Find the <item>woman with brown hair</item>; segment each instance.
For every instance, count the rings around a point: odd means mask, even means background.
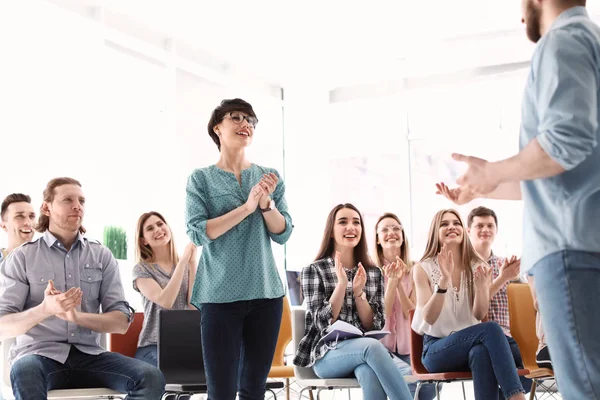
[[[413,264],[410,258],[409,244],[402,224],[398,216],[392,213],[384,213],[377,221],[375,225],[375,262],[382,270],[384,277],[385,293],[384,297],[385,323],[385,328],[392,333],[380,340],[392,354],[395,362],[403,376],[412,374],[410,363],[410,332],[409,311],[415,308],[416,299],[413,287]],[[418,400],[429,400],[435,397],[435,386],[431,384],[423,384],[419,391]],[[417,387],[417,383],[410,383],[408,386],[413,398]],[[393,271],[398,271],[394,275]]]
[[[344,321],[363,331],[380,330],[384,324],[383,301],[383,278],[380,270],[370,260],[363,231],[363,220],[357,208],[351,204],[339,204],[329,213],[321,246],[315,261],[302,270],[302,288],[307,304],[305,335],[299,343],[294,364],[304,367],[312,367],[320,378],[343,378],[355,375],[363,391],[363,398],[373,400],[397,399],[407,400],[412,398],[401,374],[383,344],[375,339],[362,337],[330,342],[324,339],[327,329],[336,321]]]
[[[234,400],[237,394],[240,399],[264,399],[265,386],[275,351],[282,318],[284,289],[273,252],[273,242],[282,245],[288,241],[293,231],[292,219],[287,206],[284,181],[276,169],[256,164],[250,161],[246,152],[257,133],[258,118],[251,104],[241,99],[225,99],[213,110],[207,128],[208,134],[219,150],[219,159],[215,164],[194,170],[189,176],[186,188],[186,229],[191,241],[202,248],[196,281],[194,285],[191,301],[201,312],[201,336],[209,399]]]
[[[144,320],[138,343],[138,347],[135,357],[157,367],[158,315],[161,309],[185,309],[189,307],[192,286],[196,275],[196,246],[190,242],[186,247],[182,257],[178,256],[170,227],[163,216],[159,212],[151,211],[141,215],[138,220],[136,232],[136,257],[138,261],[133,270],[133,286],[135,290],[141,293],[144,310]]]
[[[491,270],[475,251],[464,231],[464,226],[457,211],[451,209],[439,211],[432,220],[426,250],[414,273],[417,302],[412,328],[423,337],[423,364],[431,373],[472,370],[475,398],[479,400],[499,399],[499,385],[504,399],[525,400],[524,391],[518,376],[515,362],[502,330],[496,322],[479,323],[488,312],[491,277]]]

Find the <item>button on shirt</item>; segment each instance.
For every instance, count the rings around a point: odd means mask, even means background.
[[[265,298],[278,298],[283,296],[285,292],[276,265],[271,246],[271,240],[282,245],[289,239],[293,229],[292,220],[289,214],[285,197],[285,185],[276,170],[252,164],[251,167],[241,172],[241,186],[234,174],[213,166],[195,170],[190,176],[187,183],[186,212],[186,223],[188,235],[194,244],[203,246],[191,299],[191,303],[198,308],[203,303],[225,303]],[[252,187],[258,183],[264,174],[273,172],[280,178],[272,195],[275,206],[285,219],[285,230],[277,235],[268,230],[261,211],[258,207],[254,212],[224,234],[213,240],[209,238],[206,232],[206,225],[208,220],[219,217],[245,204]]]
[[[97,242],[88,240],[79,234],[69,251],[47,230],[41,237],[14,250],[0,266],[0,316],[25,311],[42,303],[49,280],[53,280],[55,288],[63,292],[75,287],[80,287],[83,292],[82,304],[77,310],[88,313],[110,312],[117,310],[122,312],[130,319],[131,315],[124,293],[120,278],[118,264],[108,249]],[[84,353],[95,355],[107,351],[100,346],[100,334],[61,319],[55,316],[51,316],[32,328],[26,333],[17,337],[16,342],[11,349],[10,359],[11,363],[21,357],[31,354],[41,355],[62,363],[66,361],[72,344]]]
[[[522,106],[522,123],[520,137],[520,148],[527,146],[535,137],[544,151],[567,171],[549,178],[523,181],[521,185],[524,207],[522,271],[527,271],[545,256],[563,250],[573,250],[595,252],[600,252],[600,148],[598,144],[600,137],[600,28],[590,20],[584,7],[573,7],[563,12],[556,20],[537,45],[532,60]]]

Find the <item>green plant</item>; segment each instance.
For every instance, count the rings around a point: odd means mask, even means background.
[[[105,226],[103,234],[103,239],[104,245],[109,248],[116,259],[125,260],[127,257],[127,247],[126,232],[123,228],[116,226]]]

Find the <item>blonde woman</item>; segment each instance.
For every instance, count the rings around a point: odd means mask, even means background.
[[[504,398],[512,400],[525,400],[524,391],[518,376],[514,359],[501,327],[495,322],[479,323],[488,314],[491,279],[491,270],[475,251],[464,231],[464,226],[457,210],[440,210],[432,219],[426,251],[414,272],[417,304],[412,327],[418,334],[423,335],[423,365],[432,373],[470,370],[473,375],[475,399],[480,400],[498,399],[500,395],[499,386]]]
[[[385,313],[385,328],[392,333],[380,340],[392,354],[395,362],[403,376],[411,375],[410,354],[410,332],[409,311],[415,308],[416,298],[413,288],[412,265],[409,253],[409,245],[401,222],[397,215],[390,213],[384,213],[377,221],[375,225],[375,264],[382,269],[385,281],[384,309]],[[419,391],[418,400],[429,400],[435,398],[435,386],[431,384],[424,384]],[[413,398],[416,390],[416,383],[409,383],[408,386]],[[395,269],[399,273],[392,273]]]
[[[138,261],[133,271],[133,286],[135,290],[141,293],[144,309],[144,321],[138,343],[138,347],[135,357],[157,367],[158,315],[161,309],[185,309],[189,307],[191,290],[196,274],[196,247],[191,243],[187,245],[182,257],[178,257],[171,230],[164,217],[158,212],[152,211],[142,214],[138,220],[136,236],[136,257]]]

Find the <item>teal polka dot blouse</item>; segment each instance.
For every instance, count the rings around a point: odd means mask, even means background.
[[[214,165],[196,170],[189,176],[186,189],[186,227],[188,236],[196,245],[203,246],[192,294],[191,303],[197,307],[203,303],[225,303],[237,301],[281,297],[285,292],[276,265],[271,246],[271,241],[284,245],[289,238],[293,229],[292,220],[289,214],[285,197],[285,185],[276,170],[252,164],[250,168],[242,171],[240,186],[234,174],[223,170]],[[274,234],[268,231],[261,212],[259,208],[233,228],[212,241],[206,234],[206,225],[208,220],[221,216],[244,204],[252,187],[257,184],[263,175],[270,172],[276,173],[279,180],[272,197],[278,210],[285,217],[286,227],[282,233]]]

